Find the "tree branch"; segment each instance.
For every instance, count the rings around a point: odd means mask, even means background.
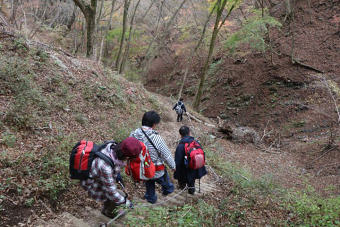
[[[235,4],[233,4],[230,9],[228,13],[222,21],[218,29],[218,32],[224,24],[227,18],[229,17],[235,6]]]
[[[87,6],[83,0],[73,0],[74,2],[80,9],[83,13],[85,15],[87,13],[86,10],[86,6]]]
[[[293,57],[292,58],[292,63],[295,64],[296,64],[308,69],[313,70],[320,73],[324,73],[323,71],[316,68],[307,64],[301,62]]]

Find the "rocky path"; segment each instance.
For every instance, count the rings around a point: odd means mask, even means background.
[[[216,184],[218,178],[208,169],[208,175],[202,178],[199,186],[199,181],[196,181],[196,192],[194,196],[187,193],[187,190],[181,190],[177,189],[171,194],[163,197],[159,190],[157,191],[158,199],[155,204],[150,204],[141,198],[140,194],[132,197],[132,200],[137,207],[144,207],[167,206],[171,207],[176,206],[182,206],[189,202],[205,196],[219,191],[220,190]],[[89,207],[86,207],[84,213],[88,214],[84,217],[80,218],[71,213],[65,212],[46,222],[46,221],[39,220],[33,225],[36,226],[53,227],[57,226],[70,227],[96,227],[102,224],[109,224],[106,226],[124,226],[124,217],[118,219],[114,221],[101,214],[100,210]],[[181,125],[186,124],[193,129],[194,136],[198,136],[203,132],[209,129],[207,127],[196,122],[190,121],[186,116],[182,123],[176,122],[176,113],[171,110],[172,104],[170,99],[163,97],[157,95],[157,96],[164,109],[162,115],[166,114],[166,117],[163,118],[168,120],[166,121],[162,121],[158,128],[156,129],[166,141],[170,149],[174,152],[180,137],[178,131]],[[145,190],[143,186],[140,186],[138,190]],[[134,212],[133,210],[129,212]]]

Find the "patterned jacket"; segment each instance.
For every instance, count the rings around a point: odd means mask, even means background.
[[[135,131],[130,134],[130,137],[134,137],[145,144],[150,154],[152,160],[156,166],[156,173],[154,179],[161,178],[164,174],[164,170],[158,170],[157,172],[157,166],[163,166],[165,161],[168,164],[171,169],[175,169],[176,167],[175,162],[169,149],[162,137],[155,131],[151,128],[146,126],[142,126],[142,127],[145,132],[149,137],[157,148],[158,152],[148,140],[142,131],[141,128],[136,129]]]
[[[117,205],[121,204],[125,202],[124,196],[120,194],[117,190],[116,181],[117,176],[120,172],[121,167],[124,166],[124,163],[117,159],[114,151],[110,147],[111,143],[105,148],[101,152],[110,157],[113,161],[115,165],[114,169],[107,163],[103,160],[99,158],[94,159],[91,167],[90,174],[90,178],[81,181],[81,186],[88,192],[89,196],[93,198],[98,201],[104,201],[108,200],[112,201]]]

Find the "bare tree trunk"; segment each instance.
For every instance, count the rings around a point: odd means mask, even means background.
[[[89,57],[93,56],[93,34],[95,30],[96,15],[97,1],[98,0],[91,0],[90,4],[87,3],[83,0],[73,0],[75,4],[79,7],[82,12],[84,16],[86,21],[87,35],[87,47],[86,56]]]
[[[155,0],[151,0],[151,4],[150,5],[146,11],[143,15],[142,18],[144,19],[151,9],[153,5],[156,1]]]
[[[292,39],[291,48],[291,62],[294,63],[295,63],[294,57],[295,41],[295,36],[294,32],[295,32],[294,26],[295,18],[295,0],[291,0],[293,1],[291,3],[290,0],[288,0],[287,3],[289,6],[291,11],[290,12],[291,20],[289,26],[290,24],[290,30]]]
[[[98,62],[101,62],[102,60],[104,45],[104,43],[105,35],[103,35],[100,48]]]
[[[104,0],[101,0],[101,4],[100,4],[98,16],[96,22],[96,33],[95,31],[96,36],[99,36],[98,33],[100,29],[100,23],[102,15],[103,8],[104,4]],[[94,58],[95,60],[99,60],[100,56],[100,52],[101,44],[98,43],[97,41],[97,37],[95,37],[94,40],[95,44],[93,45],[95,46],[94,49]],[[98,46],[100,45],[99,52],[98,54]]]
[[[106,37],[108,33],[108,31],[112,29],[112,20],[115,6],[116,0],[112,0],[110,15],[109,20],[108,19],[106,30],[103,36],[103,39],[101,40],[104,40],[104,46],[100,48],[104,48],[99,52],[101,53],[99,57],[101,60],[103,56],[107,56],[108,48],[108,41],[106,41]]]
[[[85,18],[83,18],[82,23],[82,31],[81,46],[81,51],[83,52],[85,48],[85,45],[84,45],[86,41],[86,22]]]
[[[101,0],[101,5],[100,3],[99,11],[97,19],[96,24],[99,25],[102,15],[103,8],[104,4],[104,0]],[[98,30],[98,25],[97,27],[97,32]]]
[[[93,55],[93,33],[95,29],[95,14],[91,13],[90,13],[87,20],[87,51],[86,56],[89,57]]]
[[[161,4],[158,17],[157,22],[156,28],[155,28],[154,32],[155,34],[153,38],[150,42],[146,51],[145,58],[149,55],[152,45],[157,38],[158,36],[157,37],[160,21],[163,9],[163,6],[166,0],[163,0]]]
[[[141,1],[142,0],[138,0],[138,2],[137,2],[132,15],[131,18],[130,23],[129,34],[127,42],[126,47],[122,60],[119,70],[120,75],[125,69],[126,60],[127,60],[129,53],[130,46],[131,42],[131,38],[134,25],[134,20],[136,13],[136,12]]]
[[[227,0],[219,0],[215,3],[217,4],[216,13],[216,17],[213,31],[210,43],[209,49],[208,56],[204,65],[202,73],[200,79],[199,87],[198,87],[195,99],[193,106],[197,111],[198,109],[200,104],[203,91],[203,89],[206,78],[210,63],[213,53],[215,45],[215,43],[218,33],[220,25],[220,21],[227,2]]]
[[[122,32],[120,41],[120,45],[116,60],[115,64],[115,68],[116,67],[118,71],[119,69],[120,64],[121,60],[121,57],[123,49],[125,38],[126,29],[127,21],[127,17],[130,4],[131,0],[125,0],[124,5],[123,22],[122,28]]]
[[[67,27],[70,32],[71,29],[73,24],[74,24],[76,17],[76,13],[77,9],[75,4],[73,10],[73,11],[70,19],[67,24]]]
[[[108,23],[108,30],[111,30],[112,28],[112,21],[114,10],[115,5],[116,1],[117,0],[112,0],[111,10],[110,13],[110,17]]]
[[[18,4],[18,0],[12,0],[11,14],[10,19],[10,21],[13,25],[14,23],[17,28],[16,19],[16,14],[19,2]]]
[[[6,9],[5,5],[4,0],[0,0],[0,13],[2,13],[6,18],[8,16],[5,7]]]
[[[193,61],[193,58],[195,54],[200,47],[203,41],[206,31],[207,26],[214,11],[217,5],[216,3],[213,8],[209,14],[207,19],[204,25],[203,30],[201,34],[201,36],[198,42],[190,55],[189,60],[189,61],[186,66],[185,72],[181,86],[179,91],[178,98],[179,99],[181,98],[183,90],[185,83],[189,70],[189,69],[192,65]]]

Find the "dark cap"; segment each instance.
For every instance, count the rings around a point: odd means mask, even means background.
[[[136,138],[132,137],[129,137],[122,141],[121,145],[121,149],[123,156],[128,157],[137,157],[142,149],[142,147],[140,143]]]

